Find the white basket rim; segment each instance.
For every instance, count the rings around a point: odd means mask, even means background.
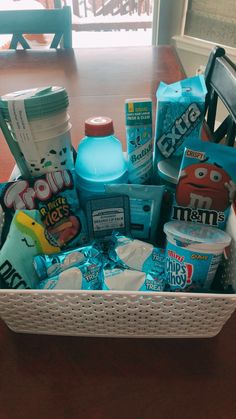
[[[182,298],[199,299],[227,299],[232,300],[236,302],[236,294],[210,293],[201,293],[179,292],[170,292],[162,291],[164,292],[152,291],[141,292],[139,291],[128,291],[120,290],[122,291],[108,290],[66,290],[52,289],[48,290],[42,289],[23,289],[19,290],[13,289],[0,289],[0,294],[12,294],[19,295],[23,294],[36,295],[46,295],[50,294],[59,295],[76,295],[74,294],[84,295],[113,296],[120,295],[138,297],[144,297],[149,296],[154,297],[158,296],[163,297]]]

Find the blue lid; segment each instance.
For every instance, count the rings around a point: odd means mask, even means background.
[[[172,221],[164,224],[164,232],[176,241],[180,241],[187,244],[194,243],[208,244],[212,244],[216,245],[221,244],[225,247],[229,245],[231,241],[229,234],[217,228],[202,224],[192,222],[178,221]]]

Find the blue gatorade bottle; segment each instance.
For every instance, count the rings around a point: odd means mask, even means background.
[[[122,144],[114,135],[113,119],[106,117],[99,116],[90,118],[85,121],[85,138],[83,138],[79,145],[75,168],[77,179],[77,186],[82,204],[89,198],[105,193],[104,184],[113,183],[127,183],[128,179],[127,163],[126,162],[122,150]]]

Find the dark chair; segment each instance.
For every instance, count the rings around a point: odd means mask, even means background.
[[[211,53],[205,71],[205,79],[208,92],[206,98],[206,103],[205,112],[207,125],[210,131],[213,142],[219,143],[224,139],[225,145],[234,146],[236,133],[236,65],[227,57],[223,48],[216,46]],[[227,110],[228,115],[216,130],[215,125],[217,106],[219,100],[222,101]]]
[[[22,10],[0,11],[0,34],[8,34],[13,35],[10,44],[10,49],[17,49],[19,43],[23,49],[30,49],[30,45],[24,37],[24,34],[55,34],[51,43],[50,48],[58,48],[58,46],[62,46],[64,48],[72,48],[72,28],[71,9],[68,5],[62,8],[39,10]]]

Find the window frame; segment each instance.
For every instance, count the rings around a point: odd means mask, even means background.
[[[210,52],[216,43],[201,39],[189,36],[184,34],[186,18],[186,14],[188,6],[188,0],[154,0],[154,4],[157,3],[156,8],[156,16],[154,16],[155,20],[153,20],[153,45],[169,44],[173,44],[176,48],[202,55],[208,56]],[[236,46],[235,48],[225,45],[217,43],[224,48],[229,56],[235,59],[236,55]],[[168,16],[173,18],[167,23]]]

